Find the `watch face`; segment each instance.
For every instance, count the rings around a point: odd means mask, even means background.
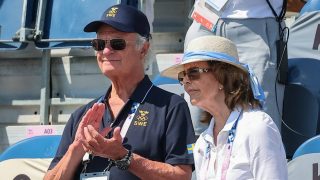
[[[127,170],[130,164],[130,161],[128,160],[119,160],[121,161],[117,161],[116,164],[117,167],[122,170]]]
[[[128,151],[128,153],[123,159],[117,160],[116,159],[115,164],[119,169],[123,170],[127,170],[129,166],[131,161],[132,155],[131,151]]]

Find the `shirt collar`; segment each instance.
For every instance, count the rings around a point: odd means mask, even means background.
[[[153,85],[148,76],[146,74],[142,81],[140,81],[130,98],[132,100],[135,102],[143,103],[144,99],[145,101],[145,96],[147,96],[147,93],[148,95],[150,89]]]
[[[146,74],[145,77],[140,81],[132,94],[129,99],[135,102],[142,103],[145,99],[145,97],[150,89],[153,85],[148,76]],[[110,86],[107,92],[106,97],[108,97],[110,95],[112,86]]]
[[[233,110],[229,116],[229,117],[223,129],[221,130],[223,131],[227,131],[231,130],[232,127],[235,122],[238,118],[240,114],[241,110],[240,108],[235,108],[235,110]]]
[[[209,142],[209,143],[213,144],[213,131],[214,123],[214,119],[213,116],[210,122],[209,126],[204,132],[203,134],[202,132],[202,135],[205,141]]]
[[[235,108],[230,114],[224,127],[222,130],[223,131],[227,131],[231,130],[232,127],[235,122],[240,114],[241,110],[241,108]],[[213,144],[213,133],[214,123],[214,119],[212,116],[209,127],[205,130],[203,134],[203,139],[204,137],[205,141],[209,142]]]

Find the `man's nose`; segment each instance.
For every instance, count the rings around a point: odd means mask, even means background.
[[[103,54],[105,55],[110,54],[114,51],[113,50],[110,45],[109,43],[106,43],[104,50],[103,48]]]

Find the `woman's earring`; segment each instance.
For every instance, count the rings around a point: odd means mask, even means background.
[[[220,85],[219,90],[222,90],[224,88],[221,86]]]

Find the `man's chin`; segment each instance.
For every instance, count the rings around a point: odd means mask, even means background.
[[[190,102],[193,106],[197,106],[198,102],[196,99],[192,98],[190,98]]]

